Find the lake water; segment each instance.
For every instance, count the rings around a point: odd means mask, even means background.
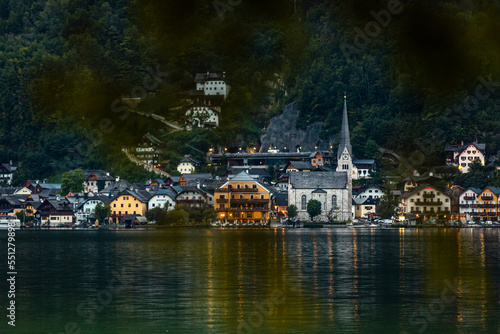
[[[409,229],[379,230],[364,229],[217,230],[213,229],[152,231],[17,231],[16,329],[7,327],[7,287],[5,278],[1,282],[2,320],[0,333],[397,333],[500,333],[500,229],[451,229]],[[6,232],[2,230],[0,253],[2,276],[7,277]]]

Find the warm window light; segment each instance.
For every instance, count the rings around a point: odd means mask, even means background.
[[[226,151],[227,151],[227,147],[223,149],[225,150]]]

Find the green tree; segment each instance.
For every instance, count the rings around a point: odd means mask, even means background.
[[[61,194],[65,196],[70,192],[78,193],[83,192],[84,188],[85,177],[81,169],[77,169],[73,172],[66,172],[62,174]]]
[[[307,211],[311,218],[311,221],[313,221],[315,217],[321,214],[321,202],[317,201],[319,200],[312,199],[308,201],[307,206]]]
[[[101,224],[104,220],[105,219],[109,217],[111,213],[111,208],[109,203],[104,204],[100,202],[96,205],[94,215],[96,219],[98,219]]]
[[[287,207],[287,215],[289,219],[293,219],[293,218],[297,217],[298,211],[298,207],[293,204],[292,204]]]
[[[397,216],[398,211],[399,203],[398,199],[394,196],[392,192],[394,188],[390,185],[387,185],[385,190],[384,195],[380,200],[377,209],[377,213],[380,217],[385,219],[389,219],[394,216]]]
[[[156,222],[158,218],[161,214],[163,210],[159,207],[155,207],[146,211],[145,216],[147,220],[151,222],[155,221]]]

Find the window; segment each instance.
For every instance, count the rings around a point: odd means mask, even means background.
[[[243,195],[239,195],[239,199],[243,199]]]
[[[262,196],[261,194],[261,199],[265,199],[263,194]]]
[[[306,195],[303,195],[301,198],[301,210],[307,210],[307,200]]]
[[[246,185],[245,183],[245,189],[248,189],[249,188],[247,183]]]
[[[138,204],[136,204],[136,207],[138,207]]]
[[[337,197],[338,196],[334,195],[332,197],[332,208],[336,207],[337,205]]]
[[[252,195],[251,194],[250,199],[254,199],[254,195]]]
[[[225,195],[219,195],[219,199],[225,199]]]

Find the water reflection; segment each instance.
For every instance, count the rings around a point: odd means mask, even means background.
[[[324,333],[329,332],[352,333],[417,333],[426,326],[425,332],[496,332],[498,326],[500,266],[500,239],[498,230],[467,229],[363,230],[279,230],[270,231],[184,230],[141,232],[19,232],[19,239],[19,295],[19,332],[63,332],[67,321],[77,322],[83,332],[108,333],[166,332],[173,333],[204,332],[211,333],[259,332],[264,333]],[[125,272],[126,288],[114,296],[110,304],[98,312],[93,323],[84,324],[84,319],[76,311],[79,304],[105,288],[116,270]]]

